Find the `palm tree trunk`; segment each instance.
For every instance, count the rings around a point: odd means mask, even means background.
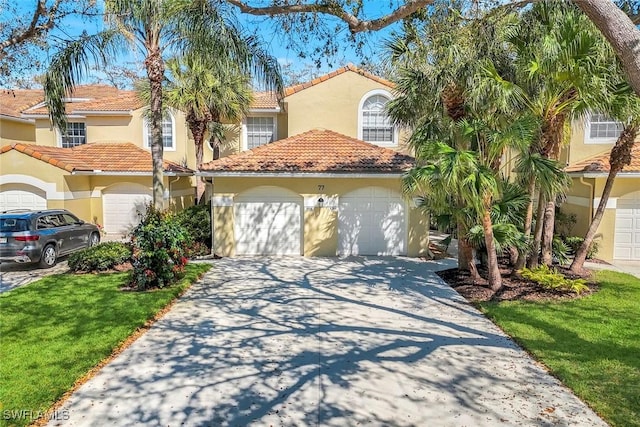
[[[533,202],[535,193],[536,181],[535,176],[531,176],[528,183],[527,190],[529,197],[529,203],[528,203],[524,220],[524,230],[523,230],[525,238],[529,238],[531,234],[532,223],[533,219]],[[518,258],[514,267],[514,273],[521,269],[525,266],[528,253],[525,251],[519,251]]]
[[[195,111],[190,111],[187,115],[186,120],[194,140],[196,163],[196,169],[199,170],[203,162],[203,150],[205,134],[208,120],[199,118]],[[196,204],[200,204],[203,200],[203,196],[205,191],[205,184],[201,177],[196,177]]]
[[[534,233],[534,239],[532,247],[532,252],[530,255],[528,262],[528,267],[533,268],[537,267],[539,263],[539,256],[540,248],[542,237],[542,232],[543,228],[545,207],[546,203],[542,194],[539,194],[536,225]]]
[[[587,255],[601,221],[617,175],[625,166],[631,164],[631,151],[640,128],[637,124],[636,126],[625,126],[610,154],[610,170],[601,197],[599,204],[582,243],[580,247],[577,251],[570,267],[571,272],[578,274],[582,272]]]
[[[489,285],[494,292],[500,290],[502,286],[502,278],[500,273],[492,228],[492,222],[490,214],[490,204],[489,207],[485,207],[482,218],[482,226],[483,228],[488,261],[488,279]]]
[[[553,262],[552,254],[552,249],[555,221],[555,196],[552,196],[550,201],[546,205],[544,212],[544,219],[541,250],[541,262],[549,267]]]
[[[158,46],[149,48],[149,53],[145,61],[145,65],[150,84],[151,106],[151,131],[152,139],[151,143],[152,169],[153,205],[156,210],[164,210],[163,154],[162,121],[162,83],[164,75],[164,63]]]
[[[473,247],[469,243],[466,237],[466,230],[461,221],[458,221],[457,227],[458,241],[458,269],[462,270],[469,271],[471,278],[475,281],[481,279],[474,261],[473,252]]]

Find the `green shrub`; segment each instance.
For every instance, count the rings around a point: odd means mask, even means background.
[[[569,263],[570,247],[558,236],[554,236],[552,242],[552,255],[555,261],[561,265],[565,265]]]
[[[205,255],[210,253],[211,247],[211,212],[209,203],[204,205],[198,205],[189,207],[177,213],[176,218],[177,222],[185,228],[189,235],[192,242],[188,256]]]
[[[131,257],[131,249],[126,244],[119,242],[107,242],[76,252],[69,256],[68,261],[69,268],[74,272],[81,271],[89,272],[109,270],[118,265],[129,261]]]
[[[191,242],[189,234],[183,226],[179,223],[174,215],[156,210],[150,206],[140,224],[133,230],[131,238],[132,250],[132,262],[133,266],[132,283],[138,290],[144,290],[152,288],[161,288],[171,285],[182,277],[187,260],[186,256],[187,248]]]
[[[588,290],[585,279],[569,279],[554,269],[552,269],[545,265],[542,265],[532,270],[525,268],[519,271],[523,277],[536,283],[546,289],[552,289],[569,292],[573,292],[579,294]]]
[[[574,254],[578,251],[584,240],[584,238],[577,236],[571,236],[564,239],[565,243],[569,246]],[[597,241],[592,241],[592,242],[588,249],[587,254],[587,258],[591,259],[595,258],[597,254],[599,249],[599,245]]]

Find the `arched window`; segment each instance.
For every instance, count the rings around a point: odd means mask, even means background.
[[[167,112],[163,117],[162,128],[163,146],[165,150],[171,151],[175,151],[176,147],[175,140],[175,121],[173,115]],[[152,135],[150,123],[150,120],[145,117],[143,125],[143,138],[145,147],[150,149]]]
[[[380,145],[393,145],[397,144],[396,130],[386,112],[386,105],[390,98],[385,91],[375,91],[365,95],[361,103],[359,111],[359,122],[358,137],[364,141]]]

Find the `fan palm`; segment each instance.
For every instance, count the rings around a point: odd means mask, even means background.
[[[166,61],[167,73],[163,90],[163,104],[185,112],[187,124],[194,140],[196,159],[196,168],[200,169],[203,162],[203,151],[206,134],[210,135],[214,141],[214,159],[219,157],[219,153],[216,149],[222,136],[218,130],[224,132],[223,122],[239,122],[248,110],[253,98],[250,76],[242,72],[234,61],[224,63],[222,58],[210,62],[205,56],[190,54],[175,58]],[[140,95],[146,102],[150,97],[150,89],[147,81],[142,81],[136,86]],[[204,182],[197,179],[196,192],[196,201],[201,201],[204,193]]]
[[[611,50],[592,24],[576,7],[568,3],[543,1],[535,4],[532,8],[524,12],[519,22],[507,32],[507,40],[516,54],[516,72],[512,79],[504,76],[490,63],[485,63],[484,78],[477,81],[476,90],[489,95],[506,112],[524,108],[541,120],[541,131],[539,140],[530,146],[530,156],[537,154],[547,159],[558,160],[561,147],[567,139],[566,131],[570,119],[584,114],[597,97],[602,95],[603,81],[609,72],[613,58]],[[539,221],[542,245],[542,260],[547,264],[551,263],[556,194],[554,188],[541,189],[546,197],[539,197]],[[530,179],[527,185],[532,200],[537,186]],[[524,230],[530,230],[532,217],[530,210]],[[537,246],[533,252],[535,257],[538,252]],[[558,175],[561,180],[567,180]]]
[[[257,43],[256,39],[243,36],[232,15],[217,2],[210,0],[104,0],[106,31],[92,35],[84,34],[79,38],[68,43],[64,49],[55,55],[46,73],[44,86],[45,98],[52,121],[59,129],[64,129],[66,125],[64,98],[88,71],[91,65],[105,66],[120,52],[140,52],[143,57],[150,90],[151,148],[153,172],[153,200],[155,208],[162,209],[164,188],[163,184],[162,103],[162,86],[165,75],[165,57],[180,52],[192,52],[209,57],[209,61],[216,61],[220,58],[232,58],[239,70],[265,80],[270,88],[281,91],[282,83],[277,62],[273,57],[257,54],[251,47]]]

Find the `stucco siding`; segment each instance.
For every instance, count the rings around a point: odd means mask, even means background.
[[[309,200],[337,198],[357,189],[370,186],[385,188],[401,193],[400,179],[365,178],[241,178],[221,177],[214,179],[214,198],[225,198],[230,201],[238,194],[258,186],[273,186],[288,189]],[[338,241],[338,216],[337,207],[326,206],[322,207],[315,206],[304,210],[303,238],[303,255],[308,256],[336,256]],[[212,212],[214,227],[214,252],[223,256],[235,256],[234,215],[233,206],[214,206]],[[426,252],[428,240],[428,217],[421,211],[413,208],[408,201],[406,205],[407,237],[407,255],[418,256]]]
[[[16,142],[35,143],[35,123],[24,123],[0,118],[0,146]]]

